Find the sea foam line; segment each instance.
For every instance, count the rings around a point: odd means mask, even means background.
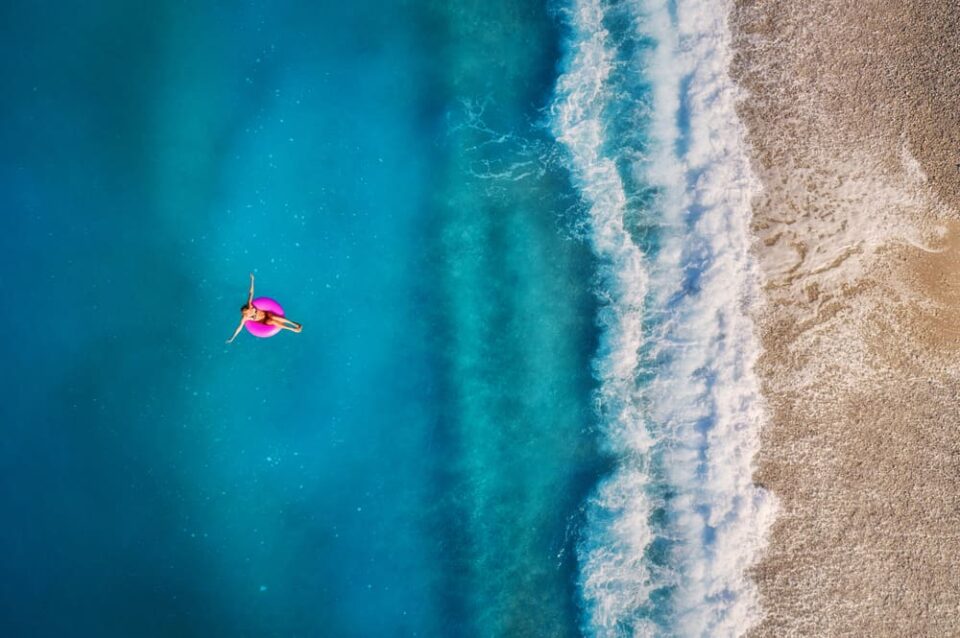
[[[730,61],[727,3],[695,0],[606,3],[596,0],[576,0],[566,12],[572,32],[567,68],[558,80],[552,113],[555,135],[567,150],[573,179],[589,209],[591,244],[601,263],[600,281],[602,344],[594,365],[600,384],[601,420],[607,442],[619,464],[592,498],[579,554],[586,631],[598,636],[647,635],[721,636],[742,634],[761,618],[756,589],[745,573],[762,548],[775,511],[775,499],[752,484],[752,463],[764,414],[753,369],[757,347],[749,312],[757,296],[757,275],[750,253],[750,200],[755,190],[735,109],[736,89],[726,72]],[[656,254],[644,255],[626,224],[630,193],[617,164],[629,158],[631,171],[660,194],[643,214],[658,221],[663,236]],[[648,129],[649,144],[642,150],[619,147],[609,133],[617,127],[607,119],[617,101],[630,98],[630,73],[650,84],[650,109],[645,122],[625,123]],[[611,10],[627,17],[627,33],[610,34],[607,25]],[[629,39],[654,43],[625,60],[620,47]],[[650,361],[658,363],[651,380],[640,379]]]
[[[654,537],[646,518],[648,513],[646,455],[654,441],[647,435],[634,385],[643,337],[642,320],[648,280],[642,252],[633,241],[623,222],[628,196],[614,159],[602,155],[605,142],[603,117],[609,80],[614,66],[614,52],[607,44],[610,35],[603,26],[604,10],[598,1],[576,3],[569,12],[574,42],[568,71],[558,78],[553,114],[556,137],[569,151],[574,179],[589,210],[592,248],[601,260],[599,292],[604,299],[598,319],[603,331],[600,351],[595,360],[595,372],[600,380],[605,432],[622,459],[614,475],[602,485],[588,523],[594,535],[586,556],[581,548],[581,586],[590,617],[589,624],[597,628],[612,627],[647,603],[653,583],[643,553]]]

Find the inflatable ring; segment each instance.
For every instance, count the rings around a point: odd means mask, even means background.
[[[274,326],[259,322],[249,321],[248,319],[244,324],[248,332],[257,337],[263,338],[272,337],[281,331],[280,327]],[[252,305],[257,309],[280,316],[284,316],[284,311],[278,302],[273,299],[266,297],[261,297],[253,300]]]

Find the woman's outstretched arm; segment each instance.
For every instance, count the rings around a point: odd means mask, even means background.
[[[232,336],[226,343],[232,343],[239,334],[244,326],[245,320],[241,319],[241,322]]]
[[[248,300],[247,304],[248,306],[252,304],[254,293],[254,277],[253,273],[250,273],[250,286]]]

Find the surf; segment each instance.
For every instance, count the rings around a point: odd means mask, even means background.
[[[696,0],[606,3],[598,0],[576,0],[558,9],[568,28],[567,53],[550,112],[553,135],[565,150],[571,178],[583,201],[590,244],[600,264],[596,287],[601,344],[593,364],[598,383],[597,410],[605,447],[615,460],[615,469],[603,479],[586,505],[587,520],[577,547],[584,633],[595,636],[646,635],[741,635],[762,616],[756,589],[746,573],[762,549],[776,510],[775,498],[752,483],[753,460],[765,414],[753,368],[758,349],[751,316],[759,302],[757,273],[750,251],[750,202],[757,188],[747,157],[743,130],[736,116],[737,89],[728,76],[730,49],[726,21],[729,5]]]

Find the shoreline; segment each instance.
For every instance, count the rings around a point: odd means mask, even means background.
[[[769,409],[769,423],[762,435],[755,480],[778,496],[781,507],[764,556],[753,570],[766,616],[751,636],[856,635],[887,636],[945,634],[956,630],[956,611],[960,606],[960,577],[952,559],[960,549],[960,436],[960,326],[960,285],[949,273],[960,273],[960,228],[955,223],[960,205],[960,112],[956,78],[943,77],[960,62],[960,36],[951,31],[959,10],[939,1],[908,7],[882,2],[853,7],[833,0],[771,5],[751,0],[737,0],[730,20],[735,52],[732,74],[745,93],[739,109],[752,151],[751,163],[764,188],[753,204],[755,251],[764,282],[764,303],[756,319],[763,351],[756,368]]]

